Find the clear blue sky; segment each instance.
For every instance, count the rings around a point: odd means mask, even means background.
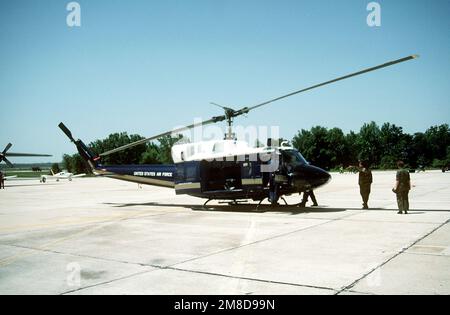
[[[1,120],[0,147],[12,141],[15,151],[32,151],[54,154],[53,161],[60,161],[62,153],[71,153],[75,150],[56,126],[61,121],[66,122],[76,136],[88,142],[116,131],[126,131],[147,136],[191,122],[194,117],[208,118],[222,113],[208,103],[212,101],[238,108],[252,105],[273,97],[350,72],[412,54],[421,54],[420,59],[297,96],[258,110],[246,118],[239,118],[237,123],[247,125],[281,125],[281,136],[291,139],[299,129],[315,126],[339,127],[346,131],[359,129],[363,123],[373,120],[380,124],[387,121],[403,126],[407,132],[423,131],[430,126],[450,122],[450,0],[411,0],[379,1],[382,7],[382,27],[370,28],[366,23],[368,0],[163,0],[155,1],[81,0],[81,28],[69,28],[66,23],[68,0],[29,1],[17,0],[0,0],[0,114]],[[37,160],[15,159],[16,162]]]

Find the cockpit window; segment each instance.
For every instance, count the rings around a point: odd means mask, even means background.
[[[297,165],[304,165],[309,163],[306,160],[299,151],[295,150],[283,150],[282,152],[282,156],[285,164],[286,163],[294,166]]]

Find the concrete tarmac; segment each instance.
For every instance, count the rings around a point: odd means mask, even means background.
[[[257,210],[255,205],[230,206],[212,203],[207,210],[202,207],[204,200],[175,194],[171,189],[144,186],[103,178],[86,178],[41,184],[37,181],[9,181],[5,190],[0,190],[0,294],[217,294],[221,295],[236,294],[450,294],[450,173],[429,172],[412,175],[414,188],[410,195],[411,209],[410,215],[397,215],[395,195],[391,192],[396,172],[375,172],[369,210],[362,210],[356,174],[333,174],[332,183],[315,192],[321,207],[301,209],[287,205],[276,209],[264,206]],[[291,205],[301,201],[297,195],[286,198]]]

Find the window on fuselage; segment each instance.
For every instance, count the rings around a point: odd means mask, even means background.
[[[186,182],[193,182],[197,181],[198,175],[198,168],[197,164],[193,164],[189,165],[186,165],[185,172],[185,178]]]
[[[306,160],[299,151],[295,150],[282,150],[281,152],[283,160],[283,163],[293,166],[303,165],[307,165],[308,163]]]
[[[215,143],[213,148],[213,152],[216,153],[223,153],[225,149],[224,144],[219,142],[220,143]]]

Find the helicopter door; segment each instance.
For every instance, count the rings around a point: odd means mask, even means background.
[[[242,183],[241,168],[240,164],[233,162],[210,162],[204,161],[201,163],[202,185],[202,192],[223,191],[233,191],[242,189]]]

